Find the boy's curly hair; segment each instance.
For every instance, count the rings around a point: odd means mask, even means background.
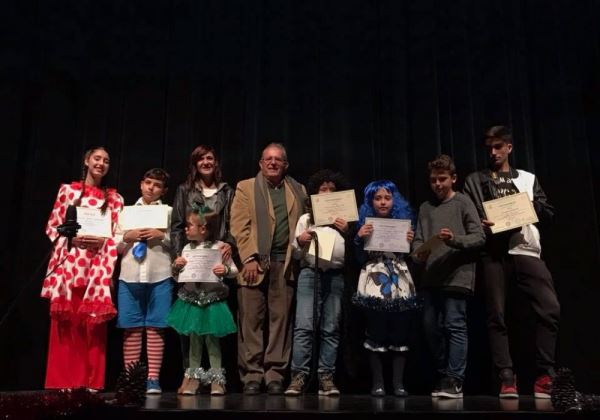
[[[428,163],[428,170],[430,174],[434,170],[448,171],[450,175],[456,175],[456,167],[452,158],[447,155],[443,154],[438,156],[433,160]]]
[[[337,191],[341,191],[349,189],[349,184],[345,177],[341,173],[328,169],[322,169],[313,174],[308,180],[307,185],[307,189],[308,195],[317,194],[321,185],[326,182],[332,182],[335,186]]]

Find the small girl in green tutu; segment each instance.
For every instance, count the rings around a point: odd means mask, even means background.
[[[211,385],[211,395],[225,395],[225,373],[222,367],[222,359],[219,338],[237,332],[236,324],[226,302],[229,289],[223,282],[223,277],[232,278],[238,274],[238,270],[230,257],[214,265],[212,271],[217,279],[202,278],[194,279],[195,273],[185,273],[186,281],[178,292],[178,298],[171,309],[166,322],[180,334],[190,336],[189,367],[186,371],[182,393],[188,395],[195,395],[201,383]],[[200,209],[187,214],[185,232],[188,242],[183,249],[182,256],[177,257],[173,264],[174,272],[182,281],[184,268],[188,262],[185,256],[197,249],[207,249],[218,250],[224,244],[220,241],[214,241],[214,236],[217,232],[218,222],[218,214]],[[204,343],[209,357],[210,369],[204,370],[201,366],[201,361]]]

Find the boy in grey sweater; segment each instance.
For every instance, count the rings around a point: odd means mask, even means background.
[[[434,357],[439,378],[431,395],[435,397],[461,398],[466,364],[468,342],[466,314],[467,306],[467,298],[473,294],[475,279],[475,262],[477,258],[477,249],[484,245],[485,237],[477,211],[471,200],[460,192],[453,191],[457,179],[455,164],[448,155],[440,155],[428,164],[430,185],[435,197],[423,203],[420,207],[415,237],[413,243],[413,258],[416,262],[426,264],[421,284],[424,289],[424,326],[427,339]]]

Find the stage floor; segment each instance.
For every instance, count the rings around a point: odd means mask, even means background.
[[[186,413],[192,416],[205,415],[211,418],[235,418],[262,419],[268,417],[275,419],[311,416],[338,417],[364,419],[373,414],[378,419],[403,417],[434,418],[452,416],[479,418],[484,415],[488,418],[492,417],[529,418],[533,415],[549,418],[566,418],[565,413],[554,411],[550,400],[535,399],[529,396],[511,400],[488,396],[468,396],[462,399],[444,399],[425,396],[412,396],[405,398],[389,397],[377,398],[366,395],[342,395],[336,398],[310,394],[300,397],[268,396],[264,394],[256,396],[248,396],[241,394],[231,394],[221,397],[212,397],[208,395],[182,396],[170,393],[159,396],[148,396],[142,409],[137,413],[140,418],[145,418],[144,413],[154,418],[160,413],[173,415]]]
[[[166,393],[162,395],[147,395],[143,410],[187,410],[210,411],[240,411],[257,413],[262,412],[274,412],[287,413],[300,411],[306,413],[363,413],[361,414],[392,412],[515,412],[554,412],[550,399],[535,399],[528,396],[517,399],[501,399],[489,396],[468,396],[462,399],[448,399],[434,398],[427,396],[412,396],[405,398],[399,398],[392,396],[377,398],[366,395],[342,395],[338,397],[326,397],[310,394],[299,397],[271,396],[264,394],[253,396],[248,396],[241,394],[230,394],[220,397],[212,397],[208,395],[184,396],[171,393]]]
[[[518,399],[504,400],[491,396],[467,396],[462,399],[443,399],[426,396],[412,396],[405,398],[398,398],[391,396],[377,398],[366,395],[342,395],[336,398],[308,394],[301,397],[269,396],[265,394],[254,396],[248,396],[241,394],[230,394],[220,397],[211,397],[210,395],[182,396],[171,393],[147,396],[144,404],[141,408],[119,407],[111,404],[89,410],[81,418],[91,419],[100,418],[104,420],[108,418],[148,419],[199,418],[240,420],[241,419],[296,419],[308,416],[314,417],[354,419],[363,420],[373,415],[378,419],[416,418],[429,419],[453,416],[476,418],[485,416],[486,420],[493,418],[529,418],[533,416],[546,419],[555,418],[559,419],[589,417],[597,418],[598,413],[565,413],[554,411],[550,400],[535,399],[530,396],[525,396]],[[43,395],[42,391],[32,392],[0,393],[0,398],[8,396]],[[107,401],[114,399],[114,394],[108,393],[98,395]],[[14,416],[8,418],[19,418]]]

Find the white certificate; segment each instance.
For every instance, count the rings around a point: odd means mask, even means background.
[[[492,233],[497,233],[512,229],[518,228],[528,224],[537,223],[538,219],[532,204],[527,193],[524,192],[506,196],[498,199],[482,202],[487,220],[494,222],[494,226],[491,226]]]
[[[331,261],[331,259],[335,243],[336,236],[335,232],[327,231],[314,231],[317,235],[318,239],[319,249],[318,258],[324,260]],[[310,244],[308,252],[309,255],[315,256],[315,240],[313,239]]]
[[[165,229],[168,227],[169,206],[165,205],[136,205],[132,206],[125,206],[119,216],[119,222],[123,231],[146,228]]]
[[[407,239],[407,233],[411,228],[411,221],[406,219],[377,218],[368,216],[365,220],[365,224],[373,224],[373,232],[366,240],[364,249],[370,251],[397,252],[407,253],[410,252],[410,245]]]
[[[354,221],[358,221],[358,214],[355,194],[353,190],[345,190],[336,192],[311,195],[312,210],[314,217],[314,224],[318,226],[333,224],[336,218],[341,218],[348,222]]]
[[[410,254],[415,256],[420,253],[429,251],[432,252],[444,244],[444,241],[441,239],[436,235],[437,236],[433,236],[428,240],[422,244],[416,249]]]
[[[184,250],[182,252],[182,257],[186,259],[187,262],[183,270],[179,273],[178,282],[218,282],[219,278],[212,271],[215,265],[222,263],[221,251],[217,249],[197,248],[196,249]]]
[[[81,226],[77,234],[79,236],[93,236],[107,238],[112,237],[111,220],[111,213],[108,209],[103,215],[100,209],[95,208],[77,207],[77,221]]]

